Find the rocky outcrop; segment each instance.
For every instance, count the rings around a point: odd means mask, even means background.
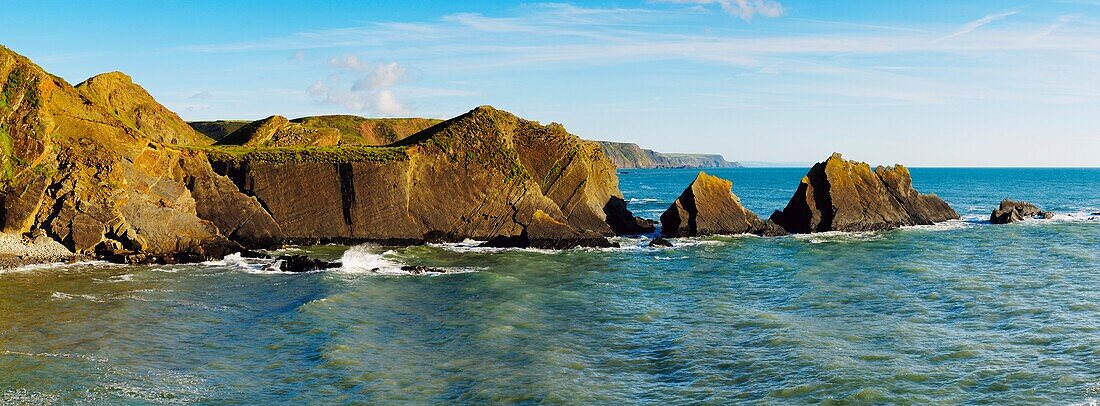
[[[166,262],[222,255],[237,246],[225,237],[214,223],[198,216],[196,201],[184,181],[186,177],[204,176],[185,173],[183,166],[205,168],[210,175],[208,162],[165,146],[169,144],[207,145],[209,141],[161,105],[125,75],[112,73],[96,76],[75,87],[48,73],[22,56],[0,46],[0,140],[0,163],[4,167],[0,192],[2,226],[5,233],[44,232],[76,255],[96,254],[128,261]]]
[[[1000,202],[999,207],[991,212],[990,221],[991,224],[1008,224],[1017,222],[1032,218],[1049,219],[1053,217],[1053,213],[1049,212],[1043,211],[1036,206],[1026,202],[1005,199]]]
[[[732,193],[732,185],[730,181],[709,175],[701,171],[694,180],[661,216],[662,235],[668,237],[682,237],[715,235],[752,234],[764,234],[770,228],[752,212],[743,207],[738,197]]]
[[[726,161],[723,156],[715,154],[698,154],[662,153],[647,149],[643,149],[636,144],[604,141],[596,141],[610,160],[619,168],[625,169],[636,168],[721,168],[740,167],[739,163]]]
[[[332,128],[324,128],[308,127],[297,123],[293,123],[284,117],[276,115],[250,123],[219,140],[217,145],[234,145],[252,147],[292,147],[315,146],[336,146],[340,141],[340,132]]]
[[[576,244],[591,246],[607,245],[606,236],[634,231],[644,232],[622,202],[613,167],[597,146],[579,139],[556,124],[546,125],[518,118],[506,112],[484,106],[403,140],[390,148],[369,148],[359,155],[294,155],[286,159],[271,155],[237,157],[208,154],[218,172],[231,178],[241,192],[256,199],[278,224],[286,240],[300,242],[339,241],[369,241],[406,244],[429,241],[471,239],[494,240],[494,244],[556,248]],[[627,219],[633,220],[635,231],[621,225]]]
[[[937,196],[918,193],[912,186],[910,173],[904,166],[878,167],[874,171],[865,163],[845,160],[840,154],[833,154],[829,159],[813,166],[802,180],[793,197],[782,211],[776,211],[771,217],[772,221],[790,233],[805,233],[829,231],[870,231],[885,230],[904,226],[923,225],[959,218],[958,214]]]

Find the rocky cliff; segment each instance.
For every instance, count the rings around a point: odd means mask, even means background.
[[[923,225],[959,218],[958,214],[941,199],[934,195],[919,193],[913,189],[909,170],[903,166],[879,167],[872,171],[869,164],[845,160],[840,154],[833,154],[829,159],[813,166],[802,180],[794,195],[784,209],[773,214],[770,220],[792,233],[804,233],[830,231],[868,231],[885,230],[904,226]]]
[[[0,46],[0,145],[0,162],[4,169],[0,194],[3,233],[43,232],[76,253],[127,256],[129,260],[174,260],[216,255],[234,247],[212,222],[199,217],[197,203],[187,185],[189,180],[202,179],[225,186],[232,184],[214,174],[207,162],[164,146],[181,143],[203,145],[210,142],[161,105],[125,75],[116,72],[96,76],[74,87],[47,72],[23,57]],[[245,200],[231,210],[242,212],[259,207],[255,200]]]
[[[290,241],[374,241],[407,243],[428,240],[480,239],[484,240],[513,241],[515,245],[559,248],[573,240],[583,243],[607,235],[647,232],[624,206],[613,168],[598,146],[568,133],[560,124],[542,125],[487,106],[482,107],[406,138],[389,148],[344,147],[338,151],[282,151],[283,155],[252,152],[241,155],[208,154],[218,172],[234,180],[241,192],[260,200]],[[535,223],[537,212],[543,219],[541,225],[559,223],[557,242],[549,243],[549,238],[531,238],[529,227]]]
[[[600,144],[608,158],[619,168],[716,168],[741,167],[738,163],[726,161],[723,156],[714,154],[696,154],[662,153],[647,149],[643,149],[636,144],[604,141],[595,141]]]
[[[443,120],[422,118],[367,118],[349,115],[325,115],[299,118],[292,121],[308,127],[337,129],[341,135],[341,144],[350,145],[383,146],[389,145],[443,122]]]
[[[200,134],[122,74],[109,72],[72,87],[11,50],[0,48],[0,164],[3,169],[0,187],[0,225],[6,235],[44,235],[75,253],[131,262],[192,260],[220,256],[241,246],[268,246],[286,241],[369,240],[414,243],[431,240],[510,238],[515,245],[558,247],[607,244],[606,235],[647,231],[646,224],[632,217],[621,198],[613,167],[597,145],[568,134],[560,125],[543,126],[485,106],[409,137],[395,131],[403,140],[393,147],[332,146],[343,135],[340,129],[295,123],[276,116],[240,128],[240,145],[209,145],[212,140]]]

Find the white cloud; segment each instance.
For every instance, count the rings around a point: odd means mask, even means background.
[[[784,7],[778,2],[771,0],[656,0],[656,2],[665,3],[686,4],[701,5],[699,6],[718,4],[723,11],[747,21],[752,19],[756,15],[773,18],[782,16],[785,11]]]
[[[308,94],[323,103],[343,106],[348,110],[386,116],[408,114],[409,110],[405,103],[399,100],[392,88],[405,79],[408,71],[405,67],[395,62],[376,64],[367,63],[354,53],[328,59],[328,67],[336,71],[328,76],[328,84],[320,79],[306,89]],[[350,87],[334,87],[343,83],[343,73],[355,77]]]

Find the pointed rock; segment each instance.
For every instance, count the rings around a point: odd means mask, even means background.
[[[768,227],[753,213],[743,207],[738,197],[732,193],[732,185],[730,181],[709,175],[701,171],[697,177],[672,205],[661,216],[662,234],[667,237],[679,237],[732,234],[760,233]]]

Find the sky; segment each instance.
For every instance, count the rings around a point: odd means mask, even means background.
[[[347,1],[333,2],[265,1],[30,2],[0,0],[0,42],[74,84],[101,72],[124,71],[162,103],[188,120],[257,119],[275,114],[293,117],[324,114],[353,114],[371,117],[453,117],[485,103],[543,123],[557,122],[586,139],[632,142],[663,152],[720,153],[730,160],[818,162],[833,152],[875,164],[903,163],[910,166],[1100,166],[1100,0],[965,1],[819,0],[699,0],[583,1],[564,3],[477,1]]]

